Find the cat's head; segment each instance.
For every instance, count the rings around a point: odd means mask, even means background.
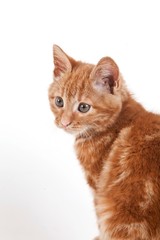
[[[113,123],[121,110],[123,100],[124,100],[126,91],[117,64],[109,57],[105,57],[100,60],[97,65],[88,64],[77,61],[67,55],[61,48],[54,44],[53,50],[54,66],[54,80],[49,89],[49,97],[51,109],[55,116],[55,122],[58,127],[62,128],[66,131],[74,134],[87,137],[100,131],[104,131],[109,126]]]

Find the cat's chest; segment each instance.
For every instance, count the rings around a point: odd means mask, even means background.
[[[109,137],[104,137],[106,138],[93,139],[95,140],[91,139],[89,140],[81,139],[75,142],[75,148],[77,156],[85,172],[86,177],[89,184],[92,188],[96,188],[96,183],[99,176],[102,170],[104,158],[105,157],[107,153],[107,149],[106,146],[111,140],[111,138]]]

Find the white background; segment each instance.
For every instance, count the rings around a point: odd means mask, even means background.
[[[52,80],[53,63],[52,58],[52,44],[56,43],[70,55],[76,59],[92,63],[97,63],[101,57],[108,55],[116,60],[130,89],[134,94],[136,99],[142,103],[149,110],[160,112],[160,87],[160,8],[159,1],[152,0],[148,1],[108,0],[89,1],[85,0],[78,1],[70,0],[55,0],[49,1],[21,0],[0,0],[0,7],[0,240],[90,240],[97,234],[96,219],[90,190],[85,181],[83,173],[73,150],[73,137],[54,127],[53,118],[49,108],[47,93],[48,87]]]

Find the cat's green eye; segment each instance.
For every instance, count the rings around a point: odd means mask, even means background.
[[[91,106],[88,104],[84,103],[80,103],[78,107],[78,111],[82,113],[85,113],[89,111]]]
[[[63,99],[60,97],[56,97],[55,99],[55,103],[57,107],[62,108],[64,105]]]

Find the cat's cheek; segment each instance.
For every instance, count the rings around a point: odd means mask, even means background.
[[[60,121],[58,117],[55,117],[55,118],[54,122],[57,127],[61,128],[60,123]]]
[[[50,108],[54,116],[56,117],[58,113],[56,108],[54,104],[50,104]]]

